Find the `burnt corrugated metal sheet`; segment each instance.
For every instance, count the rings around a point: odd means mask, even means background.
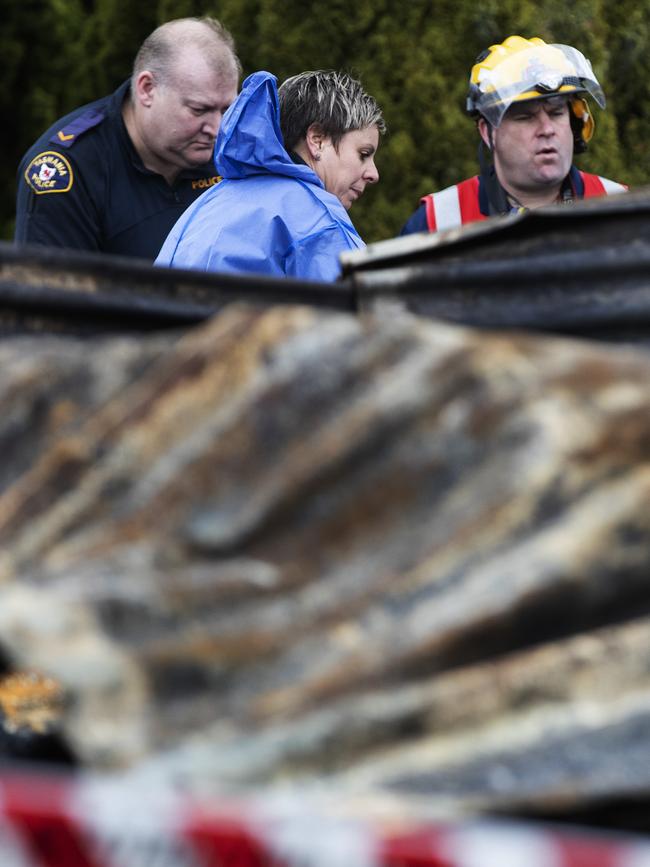
[[[418,315],[478,327],[535,330],[608,340],[650,343],[650,187],[636,192],[532,211],[432,235],[413,235],[380,242],[343,256],[343,278],[330,284],[246,275],[211,274],[154,267],[147,262],[104,255],[0,243],[0,334],[29,331],[87,333],[185,327],[205,320],[233,301],[244,301],[258,305],[295,304],[340,311],[399,309]]]
[[[650,341],[650,188],[633,193],[585,201],[562,207],[551,207],[479,223],[433,235],[413,235],[382,242],[344,257],[344,278],[351,283],[360,309],[401,308],[416,314],[478,327],[531,329],[613,340]]]
[[[350,285],[274,279],[250,275],[206,274],[201,272],[153,267],[149,262],[100,254],[0,243],[0,334],[27,332],[91,333],[113,331],[140,331],[189,326],[205,320],[233,301],[244,301],[261,305],[297,303],[340,311],[351,311],[355,308]]]

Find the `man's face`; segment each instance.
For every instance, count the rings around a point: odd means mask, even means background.
[[[150,91],[151,102],[143,128],[143,137],[146,148],[160,165],[172,169],[190,169],[206,163],[212,158],[215,139],[224,113],[236,97],[238,85],[237,71],[227,63],[219,74],[196,54],[191,58],[179,58],[168,77],[162,82],[154,84]]]
[[[523,192],[532,194],[559,187],[570,170],[573,154],[573,134],[570,123],[569,108],[566,97],[560,96],[542,100],[516,103],[508,109],[499,127],[492,130],[494,162],[498,178],[506,189],[516,195]],[[485,121],[481,133],[485,139]]]

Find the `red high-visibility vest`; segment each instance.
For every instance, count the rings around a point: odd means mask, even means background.
[[[420,200],[425,206],[428,230],[433,232],[448,229],[488,218],[480,211],[479,196],[479,176],[475,176],[438,192],[425,196]],[[628,187],[603,177],[579,171],[584,187],[583,198],[588,198],[625,192]]]

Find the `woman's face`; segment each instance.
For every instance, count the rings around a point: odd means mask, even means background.
[[[329,137],[323,140],[318,160],[314,165],[315,170],[322,181],[326,190],[336,196],[347,210],[362,195],[367,184],[378,182],[379,174],[373,159],[379,145],[379,132],[377,126],[373,125],[359,130],[351,131],[343,135],[336,149]]]

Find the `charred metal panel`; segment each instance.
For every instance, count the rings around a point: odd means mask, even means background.
[[[389,305],[420,315],[478,327],[532,329],[613,340],[650,341],[650,198],[647,190],[587,201],[568,206],[541,209],[505,218],[491,220],[432,235],[413,235],[387,241],[344,257],[344,273],[352,283],[361,309],[374,309]]]
[[[202,272],[154,267],[148,262],[112,256],[32,246],[15,246],[0,242],[0,334],[34,332],[98,333],[102,332],[141,331],[189,326],[205,320],[233,301],[244,301],[260,305],[295,303],[350,312],[354,304],[350,288],[342,285],[274,279],[250,275],[207,274]]]

